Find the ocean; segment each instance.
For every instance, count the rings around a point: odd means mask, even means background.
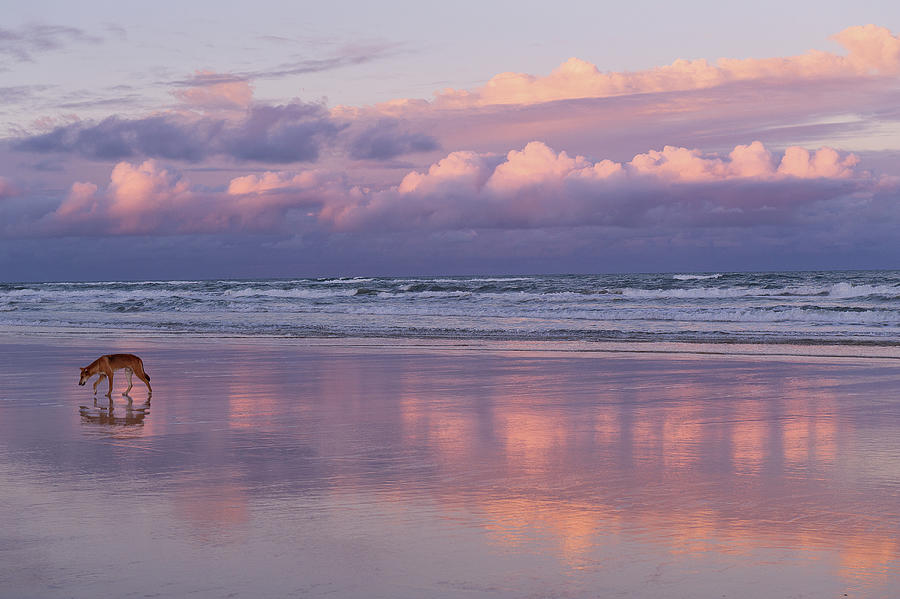
[[[296,279],[0,283],[0,327],[41,327],[63,330],[127,329],[145,333],[293,337],[470,339],[720,343],[900,345],[900,271],[846,271],[842,272],[692,273],[575,275],[308,278]]]

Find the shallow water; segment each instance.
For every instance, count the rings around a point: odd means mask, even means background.
[[[518,351],[499,345],[484,348],[302,343],[279,340],[206,340],[119,339],[108,345],[84,337],[53,341],[7,336],[0,347],[0,595],[15,597],[181,596],[228,597],[818,597],[892,597],[900,577],[900,360],[879,359]],[[137,379],[131,404],[116,394],[111,414],[104,397],[94,406],[89,387],[77,387],[77,370],[103,352],[134,351],[142,356],[155,388],[150,406]]]

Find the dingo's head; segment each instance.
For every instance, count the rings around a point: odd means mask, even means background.
[[[81,386],[85,385],[86,381],[91,377],[88,366],[81,369],[79,384]]]

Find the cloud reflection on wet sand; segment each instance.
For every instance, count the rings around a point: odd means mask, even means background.
[[[478,587],[500,584],[497,596],[514,596],[529,588],[555,589],[564,579],[572,596],[592,596],[600,583],[651,597],[665,589],[680,597],[706,588],[731,590],[747,572],[775,575],[754,590],[805,589],[877,594],[897,582],[900,562],[897,448],[900,437],[900,415],[890,400],[900,388],[900,365],[890,360],[563,353],[386,347],[300,346],[284,342],[219,342],[198,352],[188,344],[138,340],[129,346],[154,367],[154,407],[140,422],[111,424],[104,439],[93,422],[79,422],[76,409],[42,409],[23,385],[8,384],[0,410],[20,420],[0,419],[4,486],[22,483],[39,492],[48,474],[86,510],[118,478],[119,499],[149,502],[161,525],[190,540],[192,564],[207,566],[217,547],[266,546],[301,564],[285,577],[307,577],[310,547],[323,546],[346,557],[351,580],[353,567],[378,562],[386,574],[374,586],[373,596],[417,596],[397,581],[416,579],[415,591],[451,596],[441,581]],[[440,563],[469,563],[455,553],[465,547],[487,561],[458,570],[456,579],[439,568],[414,571],[424,547]],[[85,399],[69,380],[50,379],[67,408]],[[60,352],[38,347],[59,363],[78,346]],[[52,435],[64,440],[67,450],[47,444]],[[189,578],[174,582],[181,591],[192,589]],[[377,558],[359,548],[377,546]],[[533,565],[530,582],[519,577]]]

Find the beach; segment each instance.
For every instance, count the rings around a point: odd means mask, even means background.
[[[4,2],[0,36],[0,403],[0,599],[899,599],[900,584],[900,2],[464,2],[38,2]]]
[[[889,348],[878,356],[851,348],[742,352],[728,345],[715,353],[641,345],[438,341],[382,339],[296,339],[146,334],[139,332],[26,333],[6,330],[0,338],[0,574],[5,593],[24,598],[119,596],[298,597],[888,597],[900,580],[900,362]],[[78,369],[105,352],[138,353],[153,381],[152,401],[137,378],[130,402],[120,395],[127,382],[119,372],[111,411],[106,397],[78,385]]]

